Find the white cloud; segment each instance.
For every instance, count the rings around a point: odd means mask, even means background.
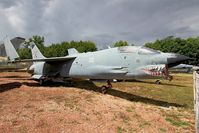
[[[12,26],[12,29],[17,33],[22,34],[24,33],[24,29],[25,23],[22,17],[22,15],[20,11],[20,7],[21,9],[22,7],[23,6],[19,5],[17,6],[13,7],[15,6],[6,9],[4,10],[5,14],[5,15],[7,18],[9,23],[8,25]]]
[[[5,33],[14,36],[19,36],[30,37],[33,35],[44,35],[47,43],[76,40],[91,40],[96,41],[98,45],[108,45],[117,40],[126,40],[131,43],[142,44],[145,42],[172,35],[176,35],[180,37],[198,36],[199,32],[199,25],[198,23],[199,19],[198,15],[199,9],[199,0],[149,0],[113,0],[109,1],[105,0],[64,0],[42,0],[38,1],[32,0],[3,0],[0,4],[0,17],[2,18],[0,21],[2,34]]]

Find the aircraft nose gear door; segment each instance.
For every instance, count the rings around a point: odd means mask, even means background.
[[[101,93],[106,94],[109,88],[110,90],[112,87],[112,85],[110,81],[108,79],[107,82],[107,86],[103,85],[101,88]]]

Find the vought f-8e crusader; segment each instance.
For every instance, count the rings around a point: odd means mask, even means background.
[[[182,55],[170,53],[165,53],[140,46],[130,46],[111,48],[94,52],[78,53],[76,49],[68,49],[68,55],[63,57],[54,57],[48,58],[44,57],[35,44],[31,44],[32,59],[20,60],[19,56],[8,38],[7,37],[4,41],[6,52],[11,62],[33,62],[33,63],[28,70],[32,74],[32,78],[38,80],[41,85],[47,80],[62,79],[79,79],[102,80],[106,80],[108,85],[106,86],[102,86],[102,91],[106,90],[112,87],[110,82],[114,79],[118,80],[133,79],[153,78],[162,77],[165,79],[171,79],[171,76],[169,75],[168,68],[172,67],[179,64],[184,61],[190,59],[187,57]]]

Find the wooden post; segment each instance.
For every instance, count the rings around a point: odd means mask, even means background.
[[[198,133],[199,131],[199,67],[194,67],[193,70],[193,76],[194,84],[193,82],[194,96],[194,103],[195,117],[195,123],[196,133]]]

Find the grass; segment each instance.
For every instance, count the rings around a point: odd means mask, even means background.
[[[189,123],[178,120],[175,120],[171,118],[166,118],[165,120],[169,122],[173,125],[179,127],[189,126]]]
[[[127,107],[126,110],[128,112],[133,112],[133,109],[131,107]]]
[[[117,133],[122,133],[127,131],[121,127],[117,127]]]
[[[19,129],[19,125],[26,120],[33,119],[49,113],[54,114],[56,112],[55,116],[52,115],[52,120],[57,119],[60,125],[67,125],[69,124],[77,126],[81,121],[81,124],[91,124],[88,128],[92,127],[92,124],[96,125],[94,122],[105,122],[109,124],[108,128],[114,129],[117,133],[128,132],[135,132],[146,131],[150,128],[156,130],[158,132],[169,132],[170,128],[166,125],[173,125],[171,129],[175,128],[179,132],[194,131],[194,124],[193,99],[192,76],[191,74],[174,74],[174,81],[162,81],[161,85],[154,84],[154,79],[131,82],[121,82],[113,83],[113,89],[110,89],[107,94],[99,94],[99,86],[106,84],[104,83],[96,83],[97,87],[88,81],[82,82],[74,82],[74,88],[63,87],[65,92],[63,93],[56,93],[59,89],[55,91],[51,89],[47,91],[47,89],[26,89],[24,91],[31,90],[31,94],[26,93],[33,96],[27,99],[28,103],[29,104],[19,103],[22,108],[26,110],[25,112],[21,113],[21,111],[16,111],[16,120],[11,121],[11,126],[17,128],[22,132],[28,132],[25,126]],[[47,128],[54,125],[46,119],[42,119],[34,122],[36,128]],[[64,117],[67,112],[73,115],[79,114],[77,119],[69,120]],[[105,97],[102,102],[104,108],[101,108],[95,105],[101,105],[100,100]],[[21,96],[23,88],[18,90],[17,93]],[[44,104],[46,108],[43,108],[43,100],[48,102]],[[42,103],[38,105],[35,103],[39,103],[41,97],[42,99]],[[3,101],[1,97],[0,102],[0,108]],[[34,111],[33,115],[27,115],[33,111]],[[153,110],[154,112],[154,120],[150,117],[153,117]],[[17,121],[19,117],[23,121]],[[165,108],[165,106],[172,106],[169,108]],[[59,114],[57,118],[55,118],[57,114]],[[145,113],[148,113],[145,118]],[[8,93],[9,91],[1,94]],[[4,119],[7,119],[6,115]],[[47,104],[51,106],[46,106]],[[27,98],[27,96],[23,97]]]
[[[167,130],[163,128],[159,128],[160,132],[165,133],[166,131]]]
[[[108,91],[108,94],[120,97],[132,101],[143,102],[149,104],[154,104],[160,106],[177,106],[193,109],[193,79],[192,74],[173,74],[174,78],[172,81],[162,80],[160,85],[155,84],[156,79],[143,80],[139,81],[127,82],[121,82],[113,83],[113,90]],[[105,83],[96,83],[98,87],[99,86],[103,85]]]
[[[130,122],[130,117],[124,113],[120,112],[119,115],[119,116],[123,121],[124,123],[128,124],[129,120]]]
[[[193,79],[192,74],[173,74],[173,80],[171,81],[165,80],[161,80],[161,84],[155,84],[156,79],[149,79],[137,81],[133,81],[123,82],[112,83],[114,89],[110,89],[106,95],[111,95],[120,98],[125,99],[132,102],[137,102],[154,105],[157,110],[160,110],[160,113],[168,123],[170,123],[177,128],[185,130],[194,130],[194,123],[193,119],[194,117],[193,106],[194,108],[193,99]],[[75,87],[79,88],[83,90],[87,90],[99,92],[101,86],[107,83],[102,83],[96,82],[95,84],[86,81],[84,82],[74,82]],[[138,127],[140,128],[145,128],[151,124],[143,119],[134,111],[136,110],[132,107],[126,107],[126,113],[128,114],[132,114],[134,119],[135,118],[142,123]],[[65,106],[70,108],[70,109],[78,111],[79,109],[78,100],[73,98],[65,102]],[[128,124],[131,120],[131,118],[125,116],[125,114],[118,114],[113,117],[112,121],[113,120],[117,120],[117,116],[123,120],[124,124]],[[86,101],[90,103],[94,103],[92,93],[85,96]],[[127,131],[122,128],[117,126],[117,133],[126,132]],[[163,128],[159,128],[159,132],[167,132],[167,130]]]
[[[24,125],[20,127],[19,128],[18,132],[23,133],[27,133],[28,131],[28,127],[27,127]]]
[[[148,84],[138,83],[143,89],[140,89],[139,92],[135,92],[136,94],[146,96],[155,99],[163,101],[166,101],[170,103],[174,103],[184,106],[182,107],[193,108],[193,84],[192,75],[190,74],[175,74],[174,77],[173,81],[162,81],[162,83],[161,85],[151,84],[152,80],[150,80]]]
[[[148,123],[150,122],[145,121],[141,122],[142,123],[138,126],[141,128],[144,128],[146,126],[150,126],[152,124]]]
[[[47,99],[52,100],[58,104],[59,104],[65,100],[65,97],[63,96],[54,96],[50,97]]]
[[[167,122],[178,128],[185,130],[193,131],[194,129],[195,122],[194,119],[194,111],[188,108],[177,108],[175,109],[171,109],[167,110],[161,109],[161,114]]]
[[[78,105],[78,99],[75,97],[73,97],[70,99],[65,100],[65,105],[64,103],[65,107],[71,108],[69,109],[73,110],[80,111],[80,109]]]
[[[194,123],[193,119],[194,117],[193,88],[193,75],[191,74],[173,74],[173,78],[174,77],[172,81],[162,80],[161,79],[161,84],[155,84],[156,79],[150,79],[138,81],[126,82],[121,82],[113,83],[113,89],[109,90],[108,95],[112,95],[118,97],[134,102],[140,102],[146,104],[151,104],[156,106],[161,110],[160,113],[164,117],[166,121],[170,123],[174,126],[181,129],[186,130],[193,130],[194,128]],[[126,108],[126,112],[130,113],[134,113],[134,117],[141,121],[140,116],[134,112],[134,109],[129,107],[130,108]],[[142,128],[147,127],[149,123],[143,121],[138,127]],[[165,128],[160,128],[159,131],[162,132],[167,132]],[[105,83],[96,83],[97,86],[101,86]],[[118,132],[123,132],[122,128],[118,128]],[[168,107],[173,107],[171,108],[166,108]]]

